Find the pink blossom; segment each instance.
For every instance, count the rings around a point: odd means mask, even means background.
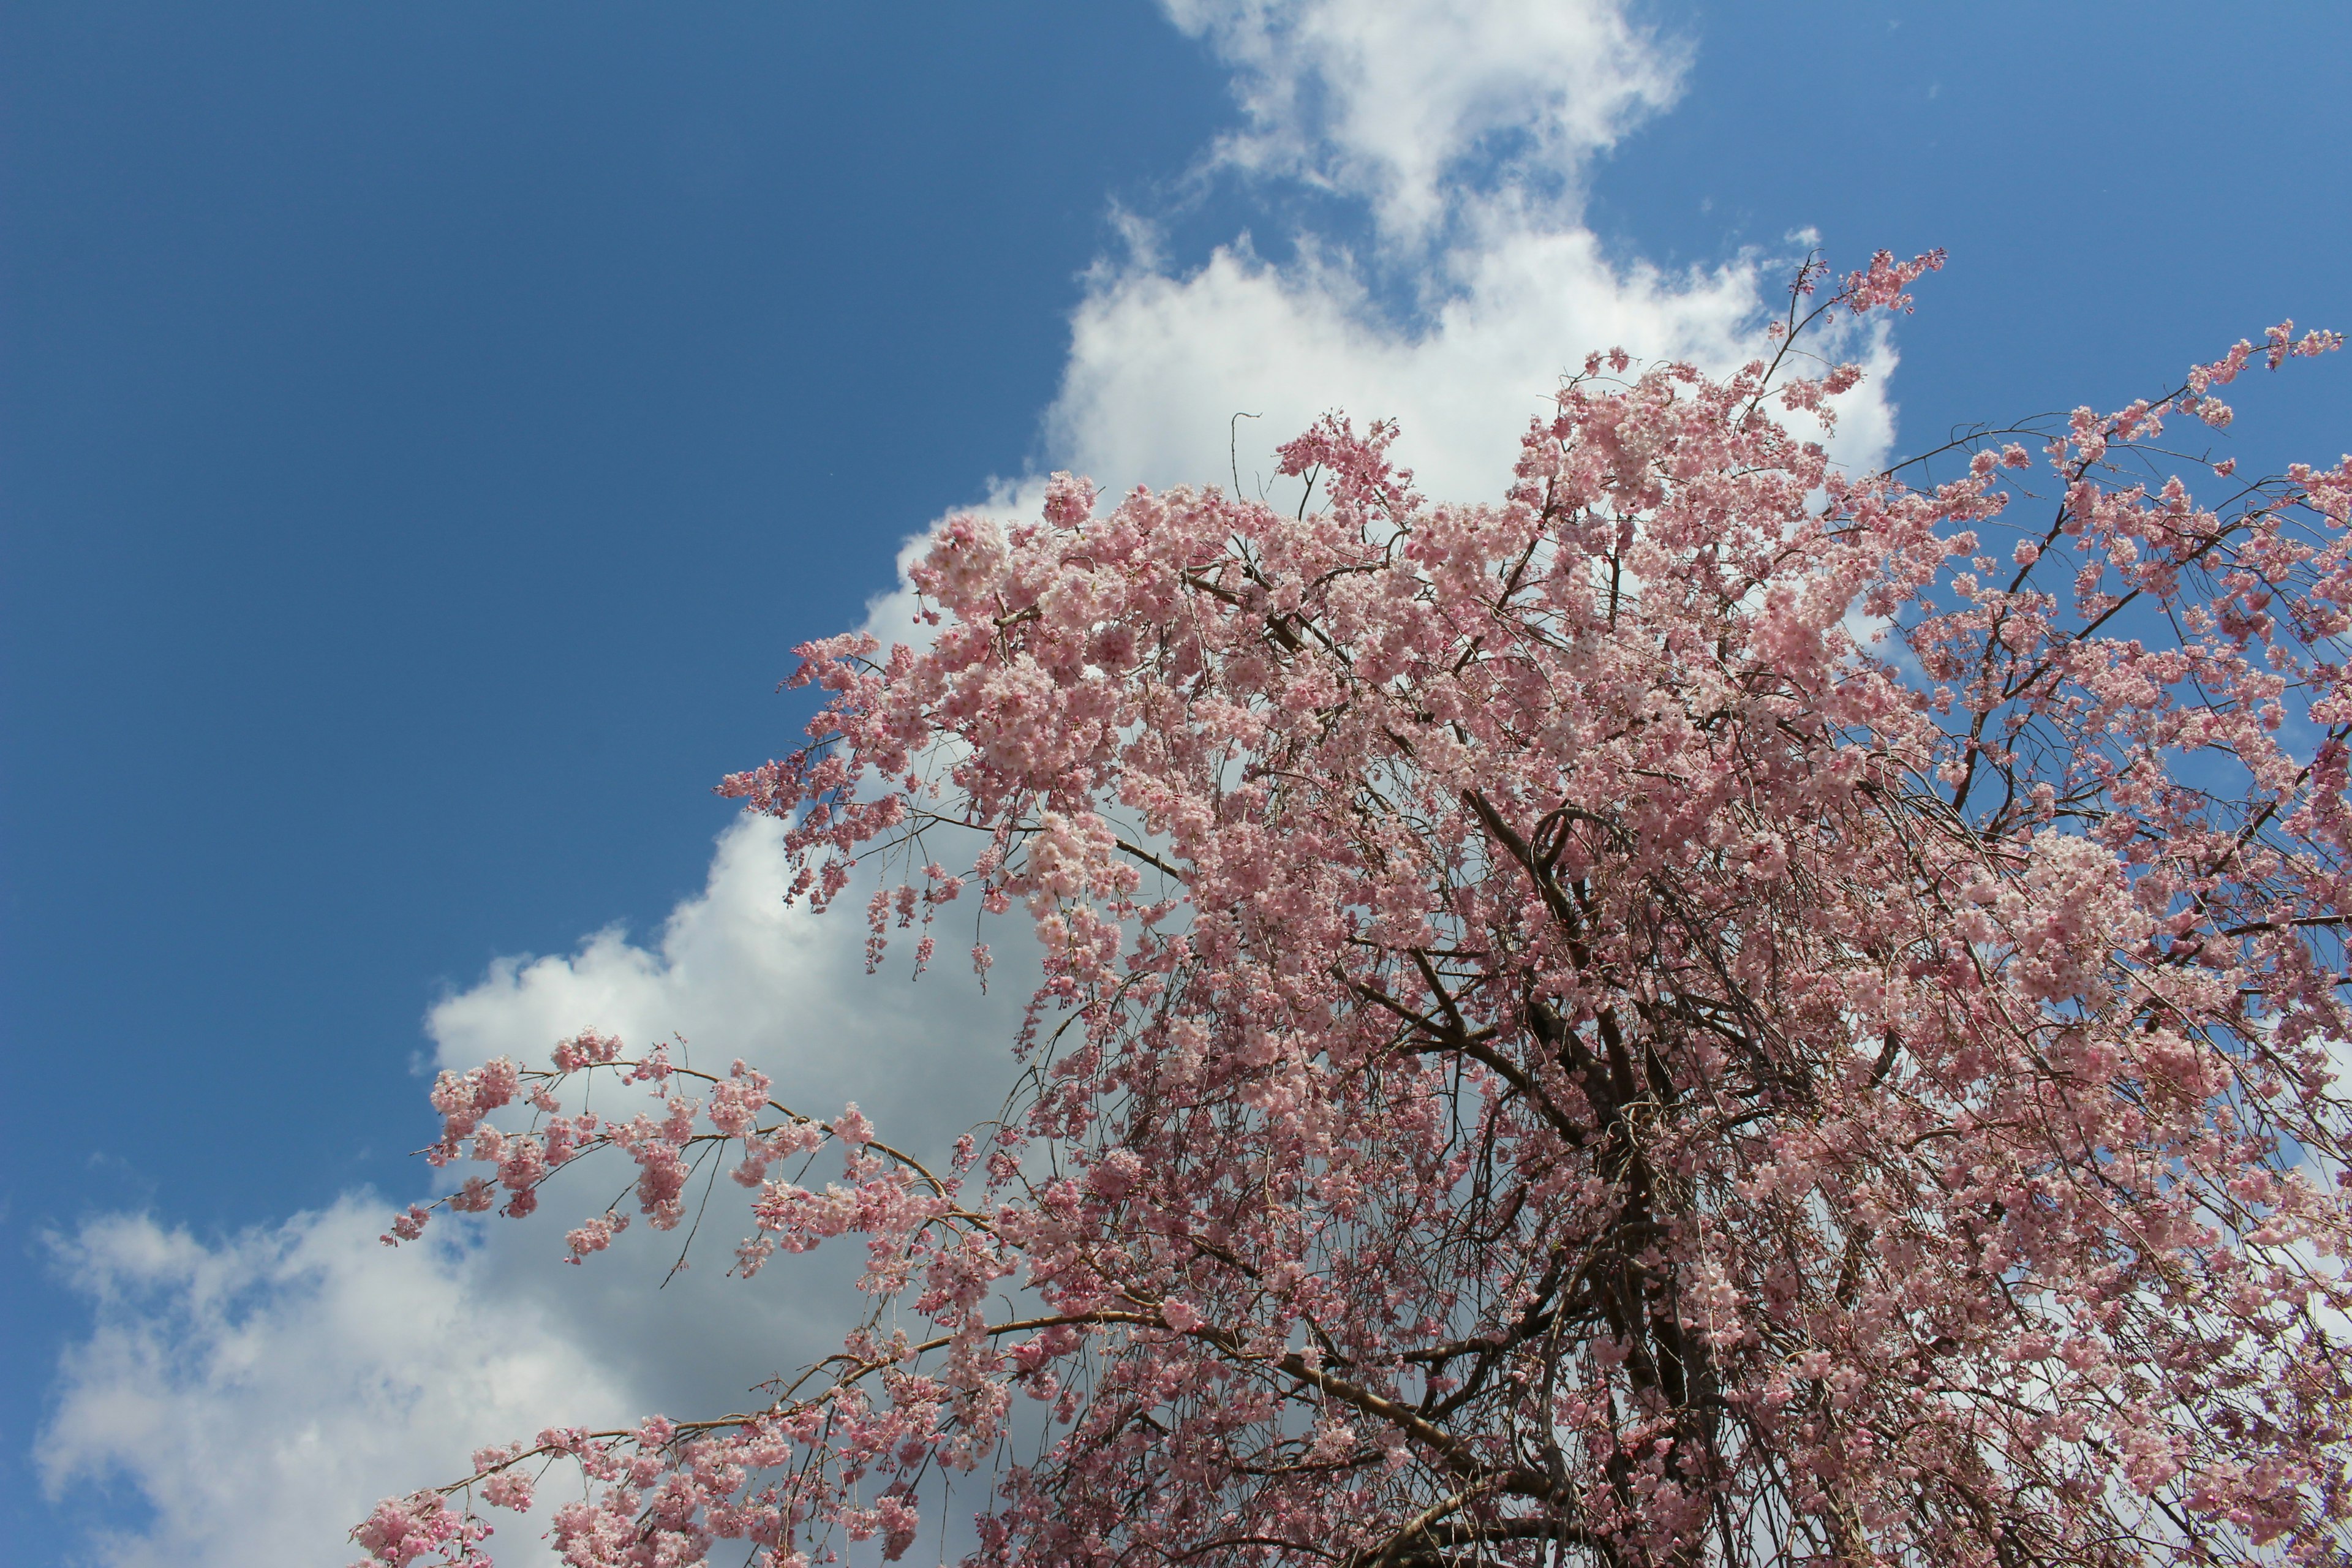
[[[832,1121],[831,1128],[834,1136],[853,1151],[863,1147],[872,1140],[873,1128],[853,1101]]]
[[[733,1163],[736,1274],[828,1245],[849,1247],[868,1307],[832,1358],[709,1419],[560,1432],[476,1455],[475,1475],[378,1509],[358,1535],[378,1563],[472,1552],[480,1524],[444,1497],[527,1507],[539,1466],[568,1471],[552,1543],[583,1568],[751,1560],[801,1567],[845,1539],[906,1553],[941,1476],[979,1507],[977,1564],[1186,1563],[2078,1563],[2343,1562],[2352,1530],[2352,1123],[2337,1089],[2352,886],[2352,460],[2200,496],[2227,462],[2168,472],[2166,419],[2228,420],[2214,388],[2335,342],[2284,325],[2116,409],[2078,408],[2042,449],[2055,484],[2011,479],[2034,459],[2013,442],[1943,484],[1834,471],[1819,438],[1852,366],[1783,376],[1775,357],[1832,310],[1901,310],[1940,256],[1878,257],[1824,300],[1809,263],[1778,335],[1729,375],[1596,353],[1524,433],[1509,489],[1482,503],[1419,496],[1395,425],[1328,416],[1281,450],[1314,500],[1282,511],[1214,487],[1098,498],[1058,475],[1038,519],[949,521],[914,571],[933,623],[920,649],[856,634],[803,645],[797,680],[822,694],[805,748],[721,785],[778,822],[795,894],[820,907],[862,887],[874,959],[972,880],[984,911],[1026,917],[1044,974],[1011,1051],[1012,1099],[975,1107],[950,1160],[929,1163],[850,1106],[825,1125],[742,1061],[722,1075],[593,1035],[436,1082],[436,1164],[486,1162],[519,1215],[558,1165],[617,1164],[655,1226],[679,1226],[703,1162]],[[617,1210],[570,1231],[571,1260],[611,1248]],[[494,1184],[476,1174],[441,1201],[476,1211]],[[825,1142],[840,1145],[838,1180],[806,1173]]]

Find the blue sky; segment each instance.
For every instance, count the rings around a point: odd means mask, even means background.
[[[240,1498],[304,1471],[294,1460],[193,1468],[161,1451],[188,1431],[247,1450],[289,1426],[384,1435],[372,1496],[435,1479],[472,1397],[516,1418],[557,1394],[656,1402],[765,1374],[720,1353],[780,1308],[708,1303],[708,1353],[661,1348],[645,1276],[557,1279],[514,1241],[417,1259],[413,1288],[350,1238],[424,1185],[422,1069],[542,1039],[598,1007],[652,1031],[696,1023],[920,1121],[991,1061],[986,1015],[843,988],[824,936],[774,925],[760,844],[733,837],[711,781],[788,746],[799,705],[773,693],[794,642],[864,621],[904,538],[960,505],[1019,505],[1048,467],[1084,462],[1108,484],[1223,477],[1227,416],[1265,410],[1257,457],[1321,406],[1405,416],[1407,461],[1472,497],[1556,373],[1611,340],[1644,353],[1720,353],[1810,232],[1843,266],[1876,248],[1949,250],[1848,425],[1854,451],[1932,446],[1953,423],[2126,400],[2278,319],[2352,327],[2352,151],[2326,71],[2352,47],[2352,13],[2336,5],[1647,5],[1500,0],[1480,6],[1151,4],[165,5],[14,2],[0,8],[0,1005],[13,1085],[0,1188],[0,1530],[21,1562],[310,1562],[306,1522],[239,1535]],[[407,1321],[530,1327],[487,1363],[405,1351],[403,1399],[353,1415],[322,1373],[275,1383],[236,1359],[267,1344],[306,1369],[360,1364],[368,1303],[414,1288]],[[2253,467],[2352,447],[2352,373],[2333,360],[2245,388],[2235,441]],[[943,1030],[973,1037],[954,1072],[928,1065]],[[792,1043],[792,1018],[840,1019],[825,1041]]]

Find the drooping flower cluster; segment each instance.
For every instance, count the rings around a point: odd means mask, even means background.
[[[935,634],[922,649],[846,637],[808,646],[802,675],[828,696],[805,750],[723,786],[784,822],[800,897],[830,902],[861,861],[923,868],[874,900],[869,953],[963,889],[1032,917],[1046,973],[1018,1049],[1035,1088],[1020,1117],[933,1174],[848,1112],[824,1126],[784,1110],[742,1065],[722,1079],[584,1036],[540,1074],[501,1063],[442,1079],[440,1159],[493,1165],[446,1201],[524,1214],[548,1173],[604,1147],[635,1160],[641,1213],[677,1225],[697,1161],[725,1156],[757,1194],[740,1271],[840,1234],[866,1239],[867,1289],[932,1326],[927,1338],[868,1330],[753,1410],[485,1452],[466,1485],[512,1506],[523,1468],[569,1458],[593,1483],[553,1535],[579,1568],[696,1562],[720,1538],[794,1565],[845,1539],[908,1550],[929,1479],[996,1459],[1015,1393],[1041,1401],[1053,1428],[1036,1458],[1003,1467],[978,1554],[984,1563],[2077,1563],[2342,1562],[2352,1548],[2352,1257],[2344,924],[2351,910],[2352,461],[2193,497],[2186,480],[2138,477],[2168,416],[2227,423],[2214,395],[2260,351],[2243,343],[2167,396],[2043,433],[2042,456],[1986,442],[1944,483],[1842,473],[1790,424],[1826,414],[1854,372],[1782,380],[1790,345],[1831,306],[1900,309],[1934,258],[1880,259],[1815,307],[1808,271],[1765,360],[1724,379],[1597,355],[1531,429],[1499,505],[1430,504],[1387,456],[1395,431],[1328,419],[1283,451],[1320,504],[1288,514],[1213,490],[1137,491],[1103,517],[1082,482],[1057,480],[1036,524],[950,523],[915,572]],[[478,1554],[457,1488],[384,1505],[359,1535],[378,1562]],[[650,1086],[657,1105],[624,1124],[566,1112],[566,1077],[600,1071]],[[820,1194],[768,1172],[837,1142],[845,1176]],[[2275,331],[2269,363],[2336,342]],[[575,1258],[608,1242],[617,1213],[572,1234]],[[527,1096],[530,1128],[491,1123]]]

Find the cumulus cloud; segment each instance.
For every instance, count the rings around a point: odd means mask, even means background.
[[[974,926],[970,903],[949,906],[940,927],[941,957],[935,972],[911,982],[902,940],[875,976],[863,973],[864,922],[851,902],[822,916],[783,903],[791,876],[773,819],[744,816],[720,836],[703,893],[678,905],[655,940],[640,946],[617,928],[593,934],[574,953],[498,960],[478,984],[435,1005],[426,1020],[440,1066],[465,1068],[499,1055],[542,1061],[551,1042],[592,1026],[637,1046],[681,1036],[693,1064],[719,1072],[739,1057],[769,1072],[799,1110],[827,1116],[856,1098],[870,1118],[917,1146],[938,1147],[1001,1105],[1007,1051],[1028,993],[1017,966],[982,993],[955,957],[982,937],[1006,947],[1013,938],[997,921]]]
[[[1057,462],[1125,489],[1129,484],[1239,480],[1246,494],[1272,477],[1269,446],[1295,435],[1328,408],[1342,407],[1358,419],[1398,417],[1405,433],[1398,450],[1426,494],[1456,500],[1499,498],[1528,419],[1549,411],[1549,395],[1591,348],[1623,344],[1647,358],[1683,358],[1719,365],[1733,361],[1758,307],[1755,268],[1745,262],[1706,275],[1672,279],[1645,268],[1612,269],[1590,232],[1507,226],[1476,252],[1450,258],[1465,286],[1423,319],[1400,327],[1373,304],[1360,271],[1345,258],[1310,253],[1287,267],[1265,262],[1244,243],[1223,247],[1189,276],[1130,268],[1104,277],[1076,314],[1070,365],[1048,426]],[[1263,416],[1247,423],[1238,459],[1229,447],[1234,413]]]
[[[1333,406],[1404,422],[1401,455],[1440,498],[1496,495],[1526,422],[1590,349],[1612,346],[1720,367],[1742,359],[1773,279],[1770,257],[1678,274],[1612,259],[1583,221],[1581,180],[1592,159],[1675,97],[1682,56],[1605,0],[1489,0],[1484,5],[1165,0],[1171,18],[1231,68],[1240,123],[1201,156],[1195,181],[1307,187],[1364,219],[1349,237],[1294,233],[1271,261],[1243,234],[1191,265],[1168,262],[1147,218],[1089,276],[1059,395],[1044,417],[1045,466],[1086,470],[1110,488],[1270,475],[1269,448]],[[100,1220],[58,1247],[58,1268],[92,1300],[97,1327],[63,1363],[58,1414],[42,1443],[53,1488],[125,1480],[152,1506],[152,1523],[92,1537],[97,1558],[113,1564],[334,1562],[344,1531],[378,1496],[446,1478],[473,1444],[575,1421],[711,1408],[838,1342],[846,1259],[796,1259],[748,1284],[722,1277],[740,1210],[714,1211],[704,1263],[656,1290],[678,1239],[636,1226],[590,1268],[560,1266],[562,1216],[601,1210],[610,1191],[552,1190],[537,1222],[491,1222],[470,1243],[390,1252],[375,1242],[389,1205],[369,1196],[210,1243],[133,1215]],[[932,1148],[1000,1106],[1024,979],[1017,961],[1001,964],[989,998],[950,963],[919,983],[861,973],[862,926],[852,909],[821,919],[782,906],[786,874],[774,825],[747,818],[720,837],[706,888],[646,939],[606,930],[567,954],[509,958],[430,1011],[437,1065],[541,1057],[552,1040],[592,1026],[639,1043],[682,1034],[698,1066],[750,1059],[799,1108],[824,1115],[855,1098],[897,1142]],[[1893,431],[1885,341],[1864,341],[1874,379],[1845,401],[1841,456],[1873,462]],[[886,639],[912,640],[905,583],[867,605],[867,626]],[[1034,510],[1037,479],[999,482],[993,509]]]
[[[552,1183],[534,1220],[436,1221],[425,1246],[389,1250],[377,1240],[394,1205],[372,1194],[350,1194],[331,1208],[210,1242],[138,1215],[107,1215],[55,1246],[56,1271],[93,1303],[97,1328],[67,1355],[42,1461],[53,1494],[129,1483],[153,1511],[150,1527],[94,1532],[95,1559],[121,1568],[333,1563],[349,1528],[379,1497],[451,1479],[474,1447],[563,1426],[737,1407],[751,1384],[826,1354],[865,1304],[850,1289],[856,1249],[786,1260],[749,1282],[726,1275],[732,1243],[748,1226],[740,1192],[719,1182],[691,1267],[663,1283],[685,1237],[636,1225],[584,1268],[562,1263],[562,1229],[610,1203],[625,1173],[593,1168]],[[874,976],[863,973],[864,926],[852,908],[820,917],[782,904],[789,876],[774,822],[746,816],[721,834],[706,886],[645,942],[606,929],[566,954],[506,958],[427,1016],[438,1065],[463,1068],[497,1056],[542,1061],[551,1042],[592,1025],[638,1045],[680,1034],[696,1062],[753,1061],[796,1106],[827,1115],[853,1099],[901,1146],[937,1149],[1003,1105],[1009,1043],[1034,978],[1011,952],[986,994],[951,965],[910,983],[903,952]],[[536,1561],[540,1524],[501,1515],[500,1560]]]
[[[442,1477],[475,1446],[531,1430],[558,1410],[575,1419],[609,1421],[629,1413],[637,1395],[599,1353],[528,1300],[485,1289],[483,1258],[444,1244],[394,1255],[378,1242],[383,1205],[358,1195],[328,1209],[209,1244],[142,1215],[109,1215],[55,1243],[57,1266],[94,1303],[96,1330],[64,1359],[62,1396],[40,1449],[45,1481],[54,1491],[82,1483],[135,1487],[153,1512],[153,1529],[101,1528],[89,1542],[96,1560],[122,1568],[195,1568],[332,1563],[354,1556],[342,1536],[393,1477]]]
[[[1427,495],[1464,500],[1499,495],[1527,423],[1591,350],[1622,346],[1641,359],[1683,359],[1724,371],[1755,353],[1764,314],[1799,257],[1743,253],[1717,266],[1675,272],[1610,258],[1585,221],[1583,176],[1591,161],[1675,96],[1683,49],[1635,26],[1614,0],[1498,0],[1471,7],[1418,0],[1370,7],[1320,0],[1167,0],[1170,16],[1229,65],[1244,123],[1206,152],[1195,174],[1272,186],[1293,183],[1361,205],[1370,227],[1351,244],[1312,231],[1284,236],[1288,260],[1269,260],[1244,233],[1191,267],[1171,264],[1151,222],[1129,219],[1126,254],[1098,262],[1074,320],[1070,361],[1045,426],[1049,466],[1087,472],[1109,488],[1222,480],[1252,494],[1271,479],[1270,449],[1331,408],[1402,422],[1400,453]],[[1895,362],[1882,334],[1841,344],[1864,359],[1871,377],[1843,401],[1833,456],[1859,467],[1881,462],[1894,433],[1885,382]],[[999,504],[1030,501],[1026,489],[1005,486]]]

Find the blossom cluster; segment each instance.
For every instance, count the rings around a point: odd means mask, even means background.
[[[635,1163],[638,1213],[677,1226],[697,1162],[725,1157],[753,1196],[739,1272],[841,1236],[865,1241],[865,1288],[924,1332],[866,1331],[753,1410],[486,1450],[465,1482],[383,1505],[357,1535],[377,1563],[478,1558],[482,1527],[463,1499],[524,1507],[531,1466],[576,1464],[591,1493],[556,1514],[553,1542],[574,1568],[699,1562],[720,1539],[793,1568],[860,1540],[908,1551],[933,1479],[1002,1460],[975,1561],[1074,1564],[1339,1563],[2325,1563],[2352,1552],[2352,1107],[2336,1089],[2352,909],[2352,459],[2246,484],[2226,460],[2151,479],[2167,418],[2229,422],[2214,388],[2337,342],[2285,326],[2194,369],[2168,395],[1964,447],[1944,478],[1842,472],[1814,437],[1858,371],[1786,376],[1790,347],[1831,310],[1902,310],[1935,257],[1877,259],[1815,305],[1810,268],[1765,356],[1727,376],[1598,354],[1525,433],[1512,486],[1493,504],[1432,503],[1391,458],[1396,429],[1328,417],[1282,450],[1318,503],[1289,513],[1213,489],[1137,490],[1106,511],[1087,483],[1057,478],[1036,521],[948,523],[914,572],[934,634],[922,648],[846,637],[806,645],[800,679],[824,693],[806,748],[721,786],[782,822],[798,898],[828,905],[876,862],[908,868],[868,904],[870,951],[961,891],[1030,918],[1045,973],[1019,1041],[1026,1099],[936,1172],[881,1143],[855,1108],[823,1124],[786,1110],[749,1067],[698,1074],[673,1052],[581,1036],[541,1071],[499,1062],[441,1080],[436,1162],[484,1163],[446,1203],[524,1215],[554,1172],[604,1150]],[[572,1080],[602,1073],[646,1088],[653,1106],[624,1122],[572,1109]],[[1014,1395],[1037,1401],[1047,1434],[1020,1463],[1004,1451]],[[822,1193],[769,1173],[832,1143],[844,1170]],[[608,1244],[617,1212],[572,1233],[575,1258]]]

